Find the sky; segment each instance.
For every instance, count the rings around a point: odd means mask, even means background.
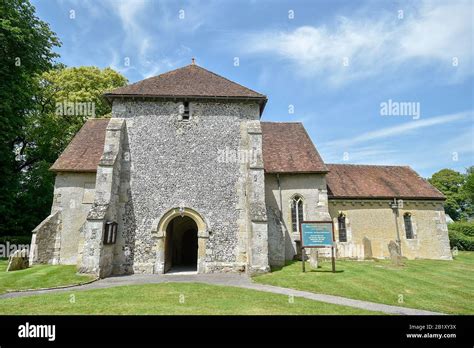
[[[417,1],[360,0],[272,1],[232,0],[220,1],[96,0],[32,0],[39,18],[49,23],[63,44],[55,50],[60,54],[59,61],[69,66],[85,66],[112,67],[133,82],[190,64],[193,56],[198,65],[266,95],[269,99],[261,121],[302,122],[326,163],[409,165],[424,177],[429,177],[439,169],[449,168],[462,172],[474,163],[474,2],[469,0]]]

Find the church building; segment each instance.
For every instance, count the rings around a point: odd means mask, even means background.
[[[394,240],[405,258],[452,259],[443,204],[445,197],[409,167],[338,164],[325,164],[302,124],[295,122],[261,122],[267,100],[266,96],[193,64],[108,92],[104,96],[112,105],[112,117],[88,120],[51,168],[56,174],[52,212],[33,232],[30,256],[30,263],[74,264],[80,272],[105,276],[136,273],[160,274],[172,271],[191,270],[201,273],[230,272],[262,273],[301,256],[299,223],[303,221],[333,221],[337,258],[366,259],[390,257],[388,244]]]

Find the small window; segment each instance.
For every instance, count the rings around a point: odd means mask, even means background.
[[[347,242],[347,236],[346,221],[346,217],[342,214],[340,214],[338,218],[338,226],[339,238],[339,242]]]
[[[115,244],[117,235],[117,228],[118,224],[115,222],[106,222],[105,226],[105,230],[103,243],[106,244]]]
[[[184,101],[183,106],[182,120],[188,120],[190,119],[190,115],[189,102],[185,102]]]
[[[292,231],[300,233],[299,232],[300,227],[300,223],[303,222],[303,201],[302,197],[297,195],[292,199],[291,204],[291,211],[292,227]]]
[[[413,229],[412,224],[411,214],[410,213],[406,213],[405,215],[404,213],[404,222],[406,237],[408,239],[414,239]]]

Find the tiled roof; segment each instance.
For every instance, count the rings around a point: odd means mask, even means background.
[[[328,164],[329,172],[326,176],[329,198],[390,198],[413,199],[445,199],[444,195],[422,178],[413,170],[407,166],[388,166],[368,165]]]
[[[106,128],[110,119],[89,119],[83,126],[75,136],[63,152],[50,169],[50,170],[58,172],[96,172],[99,161],[103,153],[104,147]]]
[[[445,199],[444,195],[422,178],[409,167],[405,166],[348,165],[344,164],[331,164],[325,165],[301,123],[286,123],[262,122],[264,167],[266,173],[324,173],[329,170],[326,176],[328,187],[328,197],[334,199],[342,198],[355,199],[385,198],[420,199]],[[105,134],[109,119],[89,119],[84,125],[50,169],[57,172],[96,172],[104,148]]]
[[[259,99],[263,102],[267,99],[265,95],[261,94],[196,65],[192,64],[187,66],[119,88],[104,94],[106,97],[123,96],[171,97],[197,97]]]
[[[263,137],[263,156],[265,172],[270,173],[309,173],[313,172],[322,173],[327,172],[328,170],[307,133],[303,125],[300,123],[261,122]]]

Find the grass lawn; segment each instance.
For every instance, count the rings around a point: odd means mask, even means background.
[[[458,256],[452,261],[430,260],[407,260],[402,267],[392,266],[389,260],[373,261],[336,261],[336,269],[339,273],[331,273],[331,261],[323,261],[320,268],[308,272],[309,262],[306,274],[301,272],[302,267],[301,262],[291,262],[283,268],[274,270],[270,273],[252,278],[255,282],[314,292],[342,296],[350,298],[440,312],[456,314],[474,314],[474,252],[459,252]]]
[[[158,314],[169,315],[174,314],[197,315],[257,315],[284,314],[298,315],[321,314],[340,314],[344,315],[367,314],[381,314],[349,307],[330,304],[295,297],[292,304],[287,296],[234,287],[211,285],[196,283],[164,283],[160,284],[134,285],[83,291],[71,291],[53,294],[32,296],[0,300],[0,314]]]
[[[67,285],[72,285],[86,282],[92,280],[94,277],[87,275],[80,275],[76,274],[76,266],[72,265],[36,265],[28,269],[10,272],[6,272],[8,261],[4,260],[0,260],[0,294],[10,291],[16,291],[20,290],[46,288]]]

